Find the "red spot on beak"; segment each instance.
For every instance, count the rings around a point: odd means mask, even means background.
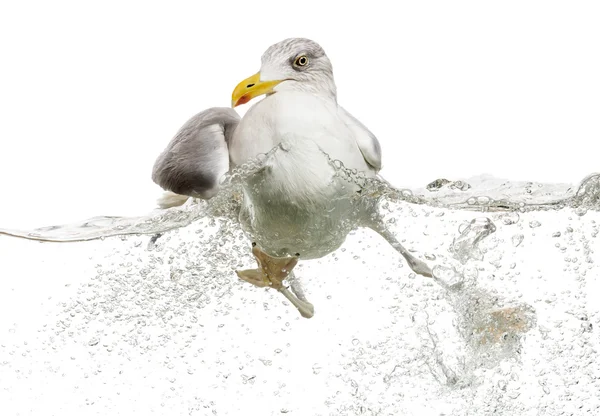
[[[248,94],[244,94],[246,95],[241,96],[236,103],[236,106],[244,104],[250,101],[251,99],[249,95]]]

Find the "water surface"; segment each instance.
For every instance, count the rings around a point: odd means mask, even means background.
[[[315,317],[306,321],[277,293],[238,281],[233,270],[251,267],[250,245],[235,219],[239,208],[239,178],[258,167],[250,164],[226,179],[224,192],[211,202],[189,201],[185,206],[134,218],[97,217],[83,222],[28,231],[2,230],[0,275],[5,278],[0,296],[0,401],[15,414],[32,414],[347,415],[547,415],[600,413],[600,336],[599,269],[600,175],[591,175],[575,185],[510,182],[483,175],[458,182],[437,180],[419,190],[397,190],[380,180],[367,181],[340,166],[340,174],[363,185],[362,198],[377,198],[387,224],[409,249],[434,267],[435,280],[415,276],[397,253],[374,232],[358,229],[350,234],[341,249],[322,259],[302,262],[297,269],[308,298],[315,306]]]

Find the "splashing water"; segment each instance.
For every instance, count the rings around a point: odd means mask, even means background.
[[[600,307],[594,296],[600,289],[597,255],[600,212],[600,175],[591,175],[578,187],[507,182],[484,176],[457,183],[441,179],[427,189],[397,190],[381,179],[367,179],[337,163],[338,175],[363,186],[359,199],[376,200],[387,226],[416,255],[433,265],[433,280],[413,275],[398,254],[375,234],[364,230],[352,231],[341,249],[322,259],[300,263],[296,271],[317,311],[314,319],[304,320],[274,292],[238,281],[233,271],[253,265],[249,242],[236,219],[241,205],[240,180],[260,168],[269,154],[233,172],[223,183],[224,191],[211,201],[190,201],[184,206],[136,218],[99,217],[82,223],[27,232],[1,231],[24,239],[0,238],[3,259],[0,270],[6,281],[0,299],[3,306],[0,330],[0,401],[6,409],[19,409],[20,414],[209,414],[412,415],[515,415],[600,414],[600,361],[596,360],[599,348]],[[45,241],[91,241],[84,244],[35,244],[26,239]],[[21,265],[22,253],[27,250],[32,261]]]
[[[479,241],[497,230],[495,226],[488,218],[477,218],[472,220],[469,224],[464,224],[458,229],[461,233],[459,237],[455,238],[449,250],[457,260],[464,264],[470,259],[481,260],[483,259],[483,255],[479,249],[478,246]]]

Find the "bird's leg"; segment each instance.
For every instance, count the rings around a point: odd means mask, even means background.
[[[407,262],[410,268],[416,273],[425,277],[432,277],[432,270],[426,263],[410,254],[395,237],[390,231],[385,228],[381,229],[382,230],[375,229],[381,236],[387,240],[389,244],[403,256]]]
[[[406,249],[385,226],[380,219],[374,219],[368,221],[365,225],[375,231],[380,235],[397,251],[403,256],[412,270],[418,274],[427,277],[432,277],[432,272],[429,266],[424,262],[410,254]]]
[[[314,314],[314,308],[312,304],[307,300],[299,280],[296,277],[292,269],[289,274],[287,279],[290,285],[291,292],[284,287],[280,292],[298,308],[302,316],[306,318],[311,318]]]
[[[236,272],[239,278],[260,287],[270,287],[275,289],[282,293],[299,311],[302,316],[306,318],[311,318],[314,314],[314,306],[308,302],[297,297],[283,285],[283,281],[292,271],[299,259],[299,255],[291,257],[278,257],[270,256],[253,243],[253,247],[252,252],[256,259],[258,265],[258,269],[250,269]]]
[[[306,297],[303,290],[302,286],[300,282],[295,275],[293,269],[289,274],[287,280],[289,283],[289,287],[291,290],[300,300],[307,301]]]
[[[284,287],[278,289],[298,310],[303,318],[312,318],[314,315],[314,306],[310,303],[306,301],[300,299],[291,292],[291,291]]]

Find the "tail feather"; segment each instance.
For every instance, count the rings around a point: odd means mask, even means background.
[[[190,197],[189,196],[177,194],[170,191],[168,191],[163,193],[163,194],[157,201],[158,206],[162,209],[166,209],[183,205]]]

